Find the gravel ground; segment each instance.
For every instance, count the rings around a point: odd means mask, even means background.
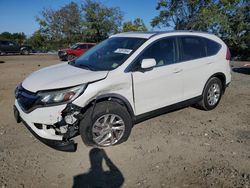
[[[120,145],[103,149],[95,149],[86,147],[78,136],[75,140],[79,143],[77,153],[67,153],[54,150],[37,141],[24,126],[15,122],[12,110],[14,99],[14,89],[16,85],[32,72],[46,66],[59,63],[57,56],[53,55],[38,55],[22,56],[16,55],[14,56],[0,56],[0,184],[1,188],[8,187],[84,187],[88,186],[111,187],[210,187],[250,187],[250,68],[241,68],[247,62],[234,62],[232,82],[222,99],[220,104],[215,110],[207,112],[190,107],[169,113],[146,121],[135,126],[128,141]]]

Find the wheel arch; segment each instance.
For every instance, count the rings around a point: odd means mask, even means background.
[[[107,101],[111,101],[116,102],[125,107],[128,111],[133,121],[135,116],[134,111],[129,101],[123,96],[119,94],[114,93],[110,93],[108,94],[104,94],[100,95],[94,99],[89,102],[83,109],[83,113],[88,109],[93,106],[95,106],[95,104],[100,102]]]
[[[219,79],[220,79],[220,80],[222,84],[222,90],[224,94],[226,87],[226,78],[225,74],[221,72],[218,72],[209,77],[204,86],[203,91],[203,93],[208,82],[211,78],[215,77]]]

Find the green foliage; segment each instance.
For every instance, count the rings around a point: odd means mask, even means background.
[[[42,11],[40,16],[36,18],[36,19],[40,26],[40,29],[33,34],[29,41],[35,47],[41,49],[41,46],[48,50],[61,48],[63,47],[67,47],[72,44],[78,42],[99,42],[107,38],[110,34],[117,33],[120,29],[121,23],[123,16],[119,8],[113,7],[107,7],[100,3],[94,0],[85,0],[84,4],[79,5],[73,2],[66,5],[57,10],[54,10],[49,8]]]
[[[33,33],[33,34],[27,41],[27,43],[33,47],[34,49],[38,50],[42,50],[49,49],[48,43],[49,44],[45,37],[42,35],[40,30],[37,30],[37,31]]]
[[[81,26],[82,18],[81,11],[77,4],[73,2],[71,2],[58,10],[54,10],[49,8],[45,9],[41,12],[41,16],[36,18],[38,23],[39,23],[40,27],[39,31],[35,32],[33,36],[32,37],[36,39],[36,41],[40,38],[49,43],[46,47],[47,48],[58,48],[63,46],[67,46],[71,43],[73,43],[79,41],[83,39],[82,28],[83,30],[82,24]]]
[[[124,32],[133,31],[148,31],[148,30],[143,21],[141,18],[137,18],[133,21],[124,22],[123,25],[122,31]]]
[[[14,33],[4,32],[0,34],[0,39],[3,40],[8,40],[15,41],[20,44],[20,45],[25,43],[26,39],[26,36],[23,32],[19,33]]]
[[[105,39],[110,35],[116,33],[120,31],[120,28],[123,17],[123,15],[121,11],[118,7],[107,7],[99,2],[91,0],[86,0],[84,4],[82,5],[83,15],[84,13],[83,19],[84,35],[87,41],[92,42],[99,42]]]
[[[226,42],[229,47],[231,51],[233,56],[241,57],[239,58],[244,59],[248,59],[250,55],[250,40],[249,42],[250,34],[250,0],[204,0],[200,1],[196,0],[160,0],[157,5],[156,9],[159,11],[159,15],[153,18],[151,25],[154,27],[166,27],[175,29],[190,30],[195,30],[212,32],[222,38]]]

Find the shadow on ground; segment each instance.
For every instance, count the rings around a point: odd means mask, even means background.
[[[234,72],[243,74],[250,75],[250,68],[244,67],[240,67],[242,68],[234,68],[232,69]]]
[[[90,152],[89,154],[91,166],[88,172],[74,176],[73,182],[73,188],[87,187],[96,188],[117,188],[121,187],[124,181],[124,177],[120,171],[110,159],[107,155],[105,151],[102,149],[97,148],[93,148]],[[105,161],[106,164],[109,169],[108,171],[104,171],[102,165],[102,161]]]

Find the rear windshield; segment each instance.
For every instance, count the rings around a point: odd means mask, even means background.
[[[92,48],[84,54],[78,58],[69,63],[70,64],[77,67],[87,69],[94,70],[92,71],[112,70],[123,64],[128,57],[146,41],[146,39],[140,38],[118,37],[114,37],[106,40],[100,43]]]

